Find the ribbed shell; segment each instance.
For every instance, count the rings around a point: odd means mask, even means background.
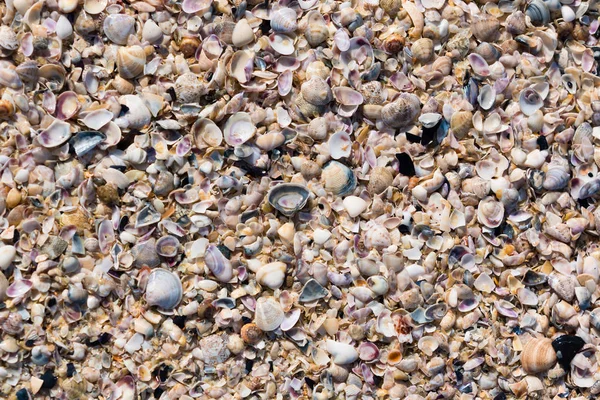
[[[384,123],[393,128],[397,128],[411,124],[418,116],[421,108],[419,99],[416,95],[403,93],[394,101],[384,106],[381,111],[381,117]]]
[[[325,80],[318,77],[314,77],[308,81],[303,83],[301,87],[301,93],[304,99],[309,103],[314,105],[321,106],[325,105],[332,101],[333,97],[332,91],[330,87]]]
[[[119,75],[126,79],[131,79],[137,77],[143,73],[146,60],[146,55],[144,49],[140,46],[132,46],[128,47],[123,47],[118,50],[117,57],[117,64]]]
[[[521,363],[524,370],[530,374],[537,374],[548,370],[553,367],[557,360],[557,356],[555,351],[552,346],[552,340],[547,338],[534,338],[526,343],[521,354]]]
[[[342,196],[352,192],[356,186],[356,178],[352,170],[340,162],[335,161],[331,161],[322,169],[322,177],[325,189],[335,194]]]
[[[266,332],[275,330],[282,324],[284,317],[284,313],[281,305],[274,297],[263,297],[257,300],[255,316],[255,325],[261,330]]]

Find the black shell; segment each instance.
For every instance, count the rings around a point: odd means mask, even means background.
[[[555,339],[552,343],[553,348],[556,352],[559,364],[566,370],[570,370],[570,364],[573,359],[578,352],[582,349],[586,342],[581,338],[577,336],[571,335],[564,335]]]

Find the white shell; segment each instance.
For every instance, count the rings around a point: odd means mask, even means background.
[[[352,363],[357,360],[359,355],[357,350],[351,345],[344,343],[339,342],[332,340],[326,340],[326,350],[331,354],[333,362],[336,364],[343,365]]]
[[[232,41],[235,47],[242,47],[254,41],[254,34],[252,29],[246,19],[242,19],[238,21],[232,33]]]
[[[478,101],[482,109],[487,110],[491,109],[495,102],[496,95],[495,91],[492,86],[488,85],[484,85],[479,92]]]
[[[336,160],[341,158],[350,156],[352,149],[352,140],[347,133],[342,131],[336,133],[331,136],[328,142],[328,146],[331,157]]]
[[[87,127],[93,130],[98,130],[104,126],[110,121],[111,121],[113,117],[113,113],[107,110],[103,109],[99,109],[90,112],[86,114],[82,121]]]
[[[290,55],[295,51],[294,44],[294,40],[292,37],[282,33],[275,33],[269,36],[269,43],[273,50],[282,55]]]
[[[280,326],[284,319],[284,313],[281,304],[273,297],[261,297],[256,301],[255,321],[256,325],[263,331],[267,332],[276,330]]]
[[[167,270],[160,268],[152,271],[148,279],[145,297],[149,305],[156,306],[165,309],[172,309],[176,307],[182,299],[183,291],[182,285],[179,277]]]
[[[14,260],[16,256],[16,250],[14,246],[10,245],[7,245],[0,247],[0,270],[4,270],[7,269]]]
[[[273,262],[263,266],[258,270],[256,274],[256,278],[257,282],[274,290],[279,288],[283,285],[285,278],[285,274],[287,267],[285,263],[281,262]]]
[[[59,120],[55,120],[52,124],[38,135],[37,139],[40,144],[44,147],[49,148],[57,147],[65,143],[71,137],[70,124]]]
[[[120,104],[124,105],[129,109],[126,113],[118,118],[114,121],[120,128],[125,129],[127,128],[132,129],[141,129],[150,123],[151,119],[151,115],[149,110],[146,106],[144,101],[138,95],[124,95],[119,98]]]
[[[135,34],[135,19],[129,15],[121,14],[111,14],[104,19],[103,26],[103,30],[107,38],[115,44],[123,45],[127,44],[127,41],[130,35]]]
[[[225,124],[223,131],[224,138],[226,143],[233,147],[243,144],[253,137],[256,132],[256,127],[252,122],[250,115],[244,112],[238,112],[230,117]]]
[[[348,196],[343,200],[343,204],[345,208],[348,213],[352,218],[356,217],[366,210],[368,206],[367,202],[361,198],[356,196]]]

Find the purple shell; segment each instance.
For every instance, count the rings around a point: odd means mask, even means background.
[[[518,318],[518,313],[512,308],[508,306],[512,306],[511,304],[506,302],[507,301],[495,301],[494,303],[495,307],[500,314],[506,317],[511,318]]]
[[[362,342],[358,348],[359,356],[361,360],[369,362],[369,361],[373,361],[379,358],[379,350],[377,346],[373,343],[369,342]]]
[[[22,297],[30,291],[33,285],[32,281],[24,279],[15,280],[7,289],[6,295],[11,298],[17,298]]]
[[[291,70],[287,70],[285,71],[279,75],[277,87],[278,87],[278,92],[281,96],[285,96],[291,92],[293,79],[293,74]]]
[[[114,229],[110,220],[104,220],[99,224],[97,233],[98,237],[98,241],[100,249],[103,254],[108,254],[111,246],[114,243],[115,239]]]
[[[475,74],[481,76],[485,77],[490,75],[489,65],[488,64],[483,57],[475,53],[471,53],[467,58]]]

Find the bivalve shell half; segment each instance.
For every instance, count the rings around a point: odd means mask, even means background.
[[[552,344],[552,340],[547,338],[531,338],[525,345],[521,354],[521,363],[524,370],[530,374],[535,374],[547,371],[555,365],[557,361],[557,356]]]
[[[256,274],[256,278],[257,282],[274,290],[279,288],[283,285],[285,278],[285,274],[287,267],[285,263],[281,262],[273,262],[263,266],[258,270]]]
[[[287,7],[283,7],[275,11],[271,14],[271,18],[270,23],[272,30],[279,33],[286,33],[293,32],[298,28],[297,20],[298,14],[292,9]]]
[[[63,144],[68,141],[71,137],[71,126],[67,123],[59,120],[55,120],[50,126],[41,132],[37,137],[38,142],[44,147],[48,148],[52,148],[57,147]]]
[[[146,54],[142,46],[137,46],[123,47],[119,48],[117,55],[117,66],[119,74],[122,78],[127,79],[135,78],[143,74],[146,63]]]
[[[504,218],[504,206],[501,202],[495,201],[493,197],[489,196],[484,199],[480,201],[477,210],[477,217],[479,222],[489,228],[495,228],[499,226],[502,222]]]
[[[130,35],[135,34],[135,19],[131,16],[124,14],[111,14],[104,19],[103,28],[104,33],[109,40],[118,45],[125,45]]]
[[[279,328],[284,319],[285,315],[280,302],[273,297],[261,297],[256,301],[255,322],[256,326],[262,331],[266,332],[273,331]]]
[[[257,128],[253,123],[250,115],[244,112],[238,112],[230,117],[225,124],[223,131],[224,138],[226,143],[233,147],[235,147],[243,144],[255,135]]]
[[[327,340],[326,345],[326,349],[331,355],[334,363],[340,365],[350,364],[357,360],[359,356],[358,352],[352,345],[332,340]]]
[[[352,145],[353,141],[348,133],[342,131],[336,133],[331,136],[328,142],[328,146],[331,157],[336,160],[342,158],[350,156],[352,149]]]
[[[326,164],[322,170],[321,176],[326,190],[338,195],[343,196],[350,193],[355,189],[357,182],[356,176],[355,176],[353,171],[345,165],[337,161],[331,161]]]
[[[313,77],[308,81],[304,82],[301,87],[301,92],[302,96],[308,103],[319,106],[323,106],[327,104],[332,101],[333,97],[332,91],[330,87],[325,80],[319,77]]]
[[[393,128],[400,128],[412,124],[418,116],[421,110],[421,104],[419,98],[413,94],[402,93],[395,101],[389,103],[382,108],[381,113],[382,121],[387,125]]]
[[[160,268],[152,271],[148,279],[145,297],[149,305],[158,307],[169,310],[175,308],[181,301],[183,293],[183,288],[179,277],[167,270]]]
[[[276,209],[286,216],[290,216],[294,214],[305,206],[310,196],[310,192],[305,187],[301,185],[289,183],[283,183],[272,188],[267,195],[268,202]]]

